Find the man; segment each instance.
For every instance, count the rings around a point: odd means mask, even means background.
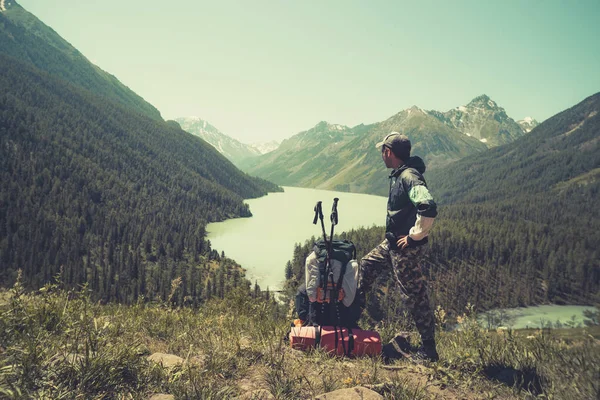
[[[422,174],[426,169],[422,159],[418,157],[410,157],[411,143],[407,136],[392,132],[376,145],[382,151],[382,158],[387,168],[392,168],[386,220],[386,239],[361,260],[360,288],[362,293],[366,292],[382,269],[391,267],[396,281],[402,292],[404,301],[414,320],[421,337],[422,345],[412,357],[415,361],[427,360],[436,362],[439,358],[436,349],[434,333],[434,317],[429,302],[427,283],[421,269],[420,258],[424,246],[428,241],[428,235],[437,214],[436,205],[427,187]],[[388,359],[400,357],[401,341],[399,336],[383,347],[383,356]]]

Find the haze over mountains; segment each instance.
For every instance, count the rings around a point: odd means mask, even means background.
[[[279,144],[277,141],[273,141],[265,143],[249,144],[245,144],[221,132],[215,127],[206,121],[198,117],[182,117],[174,119],[183,128],[181,129],[200,137],[210,144],[233,163],[238,166],[241,161],[247,158],[255,157],[273,150],[277,148]]]
[[[279,148],[268,154],[253,158],[249,158],[239,163],[240,168],[250,173],[283,185],[387,195],[387,183],[378,178],[386,173],[378,152],[372,147],[389,132],[396,131],[404,133],[412,140],[413,154],[421,156],[429,169],[441,168],[468,155],[484,151],[491,147],[511,142],[527,133],[538,123],[530,117],[519,124],[508,116],[504,109],[486,95],[480,95],[466,105],[444,112],[432,110],[427,111],[415,106],[402,111],[382,122],[350,128],[342,125],[333,125],[323,121],[312,128],[283,141]]]

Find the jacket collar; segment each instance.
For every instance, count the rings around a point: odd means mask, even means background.
[[[390,179],[394,177],[398,177],[401,173],[403,171],[408,168],[408,167],[407,163],[404,163],[403,165],[391,171],[390,175],[389,176]]]

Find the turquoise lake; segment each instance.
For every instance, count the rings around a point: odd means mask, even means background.
[[[238,218],[207,225],[208,237],[214,250],[225,252],[226,256],[235,260],[247,270],[247,276],[252,282],[257,281],[262,289],[276,290],[280,288],[284,279],[285,265],[292,258],[294,243],[303,243],[312,236],[323,237],[320,223],[313,225],[314,207],[317,201],[322,201],[325,225],[328,236],[330,232],[329,218],[334,197],[339,198],[338,208],[339,222],[335,229],[337,233],[360,227],[383,226],[385,221],[387,198],[380,196],[291,187],[284,187],[284,193],[271,193],[261,198],[246,200],[253,215],[249,218]]]

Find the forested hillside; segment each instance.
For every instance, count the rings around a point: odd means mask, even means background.
[[[33,65],[39,69],[89,90],[97,94],[119,102],[130,107],[138,112],[158,120],[162,119],[158,110],[120,82],[117,78],[94,65],[82,54],[53,30],[19,5],[15,1],[5,2],[6,10],[0,14],[0,53],[6,54],[25,62]]]
[[[167,298],[173,278],[181,277],[184,295],[195,301],[206,287],[208,277],[213,277],[209,287],[214,292],[218,285],[214,282],[221,257],[212,250],[204,237],[206,223],[233,217],[251,215],[242,198],[256,197],[278,189],[275,185],[247,175],[238,170],[209,144],[171,124],[151,119],[127,107],[65,82],[13,58],[0,53],[0,211],[0,283],[11,284],[18,269],[23,269],[25,283],[36,288],[62,270],[62,279],[69,287],[88,283],[91,290],[101,299],[131,302],[142,296]],[[239,267],[228,268],[221,262],[222,274],[240,273]],[[230,285],[233,280],[221,276],[221,283]]]
[[[457,162],[445,170],[432,171],[427,178],[434,195],[443,206],[434,236],[433,250],[436,257],[443,261],[464,260],[446,272],[447,279],[454,279],[454,287],[468,291],[477,286],[488,286],[494,295],[486,299],[503,298],[507,305],[519,305],[540,302],[585,302],[598,301],[600,294],[600,259],[598,251],[600,240],[600,210],[596,205],[600,187],[600,94],[596,94],[542,123],[528,135],[512,143]]]
[[[470,302],[480,309],[521,306],[545,303],[591,304],[600,301],[600,260],[598,246],[600,242],[600,208],[596,205],[600,186],[600,94],[596,94],[570,109],[551,118],[517,141],[459,161],[445,169],[424,173],[429,186],[440,206],[431,238],[427,266],[434,303],[448,310],[459,312]],[[357,244],[358,256],[362,257],[383,239],[383,228],[353,230],[345,235]],[[291,287],[303,279],[304,259],[313,245],[309,242],[297,245],[287,272]],[[383,310],[390,308],[398,298],[386,295]],[[389,289],[391,280],[381,276],[381,284]]]

